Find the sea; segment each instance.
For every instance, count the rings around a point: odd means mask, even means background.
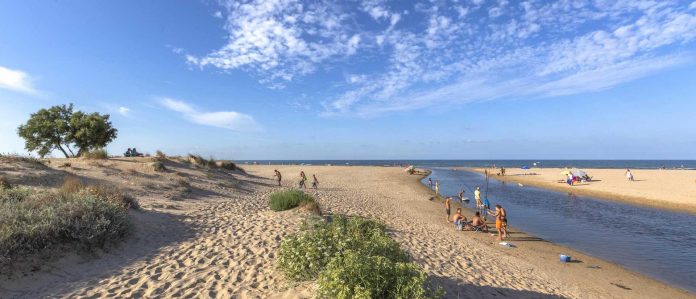
[[[403,159],[401,160],[238,160],[237,162],[243,164],[272,164],[295,165],[303,164],[308,165],[341,165],[364,166],[395,166],[414,165],[420,167],[489,167],[493,166],[511,168],[531,167],[552,168],[562,168],[566,167],[585,168],[599,168],[620,169],[624,168],[637,169],[657,169],[661,168],[670,169],[696,169],[696,160],[416,160]]]

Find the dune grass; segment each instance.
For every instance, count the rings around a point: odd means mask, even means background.
[[[94,186],[85,186],[76,178],[70,177],[59,190],[41,191],[23,187],[6,188],[0,189],[0,265],[6,265],[21,257],[63,244],[69,244],[81,250],[91,250],[117,240],[126,234],[131,227],[128,208],[138,208],[137,201],[113,188]]]
[[[105,149],[101,148],[102,149],[96,149],[88,151],[82,153],[81,157],[87,159],[107,159],[109,158],[108,153]]]
[[[315,203],[314,198],[310,195],[298,190],[288,190],[284,191],[280,191],[272,193],[269,198],[269,207],[274,211],[282,211],[291,209],[297,207],[301,205],[307,205],[311,203]]]

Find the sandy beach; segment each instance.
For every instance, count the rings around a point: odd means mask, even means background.
[[[52,251],[16,267],[12,275],[0,276],[0,298],[99,298],[103,297],[182,298],[311,298],[313,283],[289,283],[275,266],[277,249],[283,237],[297,229],[305,215],[298,211],[272,212],[267,205],[267,195],[274,191],[295,187],[302,169],[309,175],[316,174],[320,182],[319,190],[308,190],[317,200],[325,213],[366,216],[383,221],[393,236],[447,293],[447,298],[690,298],[691,294],[643,276],[618,266],[514,230],[511,234],[514,248],[502,247],[491,234],[457,231],[445,221],[444,206],[440,200],[431,200],[433,193],[418,181],[423,177],[405,174],[402,169],[389,167],[297,166],[243,166],[247,173],[200,169],[174,161],[167,162],[167,173],[155,173],[148,168],[148,159],[144,158],[101,161],[72,160],[72,167],[63,169],[55,168],[61,161],[56,159],[49,168],[37,170],[25,169],[23,165],[3,165],[3,170],[16,182],[30,183],[38,187],[54,187],[67,172],[93,182],[115,184],[127,189],[140,200],[143,210],[133,212],[135,231],[118,245],[87,256]],[[283,187],[276,187],[272,178],[274,168],[284,173]],[[557,261],[560,253],[571,255],[578,262],[564,264]],[[637,179],[643,179],[641,172],[636,172]]]
[[[696,213],[696,170],[631,169],[635,181],[626,180],[625,169],[583,169],[588,175],[592,177],[592,181],[578,183],[572,187],[565,183],[561,172],[565,169],[557,168],[534,168],[529,170],[515,169],[506,169],[506,176],[498,176],[499,170],[488,169],[492,174],[492,178],[520,183],[565,192],[572,192],[579,194],[614,200],[624,201],[659,208]],[[475,171],[483,173],[484,169],[476,167]]]

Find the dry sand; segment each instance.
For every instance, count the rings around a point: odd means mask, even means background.
[[[510,181],[566,192],[571,192],[613,200],[618,200],[661,208],[696,213],[696,170],[632,169],[635,181],[628,181],[625,176],[625,169],[582,169],[593,178],[591,182],[581,182],[571,187],[565,183],[565,179],[560,173],[565,169],[555,168],[548,168],[542,169],[534,168],[529,170],[513,169],[506,169],[506,176],[495,176],[500,170],[491,170],[495,179]],[[473,169],[482,173],[485,169]],[[537,175],[524,175],[526,174],[534,173]]]
[[[137,196],[143,205],[143,211],[133,211],[136,231],[119,245],[90,256],[56,253],[37,268],[19,266],[14,277],[0,277],[0,298],[68,297],[75,298],[118,297],[169,298],[179,297],[258,298],[310,298],[314,287],[312,283],[295,284],[287,281],[274,264],[280,240],[297,229],[304,215],[298,211],[272,212],[266,206],[267,194],[278,189],[270,178],[275,168],[281,171],[285,180],[283,189],[296,186],[300,170],[317,175],[321,183],[319,190],[308,190],[317,198],[325,212],[373,217],[386,222],[391,233],[436,282],[445,288],[448,298],[688,298],[690,294],[634,273],[617,266],[513,230],[511,241],[517,248],[501,247],[490,234],[456,231],[445,220],[442,201],[431,199],[432,192],[418,182],[420,177],[407,175],[401,169],[388,167],[270,166],[244,166],[249,174],[202,170],[178,163],[168,162],[169,171],[163,174],[150,171],[143,160],[122,159],[103,162],[74,161],[68,170],[43,169],[41,175],[30,173],[29,169],[17,173],[15,164],[1,169],[15,182],[40,181],[50,187],[56,179],[41,181],[41,176],[62,176],[64,170],[95,182],[119,184]],[[581,262],[562,264],[557,261],[559,252],[569,254]],[[181,178],[193,185],[190,192],[182,189]]]

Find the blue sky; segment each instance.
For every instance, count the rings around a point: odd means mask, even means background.
[[[511,1],[501,0],[415,1],[142,1],[0,1],[0,152],[24,152],[23,141],[16,136],[16,127],[40,108],[71,102],[82,110],[109,113],[120,135],[107,149],[114,154],[133,146],[148,153],[160,149],[171,154],[198,153],[223,158],[246,159],[696,159],[696,1]]]

